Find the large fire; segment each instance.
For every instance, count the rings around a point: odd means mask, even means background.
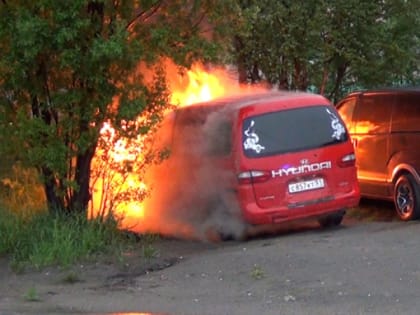
[[[168,221],[160,221],[159,214],[148,213],[154,209],[149,209],[143,200],[148,192],[148,188],[135,172],[114,173],[110,175],[107,165],[111,165],[124,167],[134,159],[143,148],[144,139],[138,139],[130,142],[125,139],[115,139],[115,133],[111,125],[105,124],[102,130],[102,139],[112,144],[112,148],[98,152],[93,162],[92,172],[95,176],[95,180],[91,183],[93,195],[90,211],[90,216],[104,215],[104,208],[112,208],[115,215],[121,219],[122,228],[140,232],[147,226],[157,226],[164,223],[168,227]],[[227,94],[238,92],[239,87],[235,76],[225,69],[206,69],[200,65],[195,65],[182,76],[176,71],[167,71],[175,74],[168,78],[171,94],[170,103],[178,106],[187,106],[194,103],[210,100]],[[137,188],[139,201],[131,201],[119,200],[115,205],[109,198],[109,192],[118,190],[122,192],[133,187]],[[152,220],[155,222],[147,222]]]
[[[172,90],[171,103],[180,106],[190,105],[199,102],[207,101],[225,95],[225,86],[223,85],[224,81],[229,81],[229,77],[226,71],[220,70],[215,70],[212,72],[205,71],[202,66],[195,65],[187,73],[186,81],[187,85],[185,89],[180,88]],[[233,85],[235,83],[231,82],[227,84]]]

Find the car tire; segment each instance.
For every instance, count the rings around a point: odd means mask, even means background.
[[[329,228],[336,227],[340,225],[344,217],[345,213],[345,211],[340,211],[340,212],[325,216],[318,219],[318,221],[321,227],[325,228]]]
[[[420,217],[420,189],[415,180],[412,174],[404,174],[399,177],[396,182],[394,188],[394,195],[393,197],[396,211],[398,216],[402,221],[406,221],[415,220]]]

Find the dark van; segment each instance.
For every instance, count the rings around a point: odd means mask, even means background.
[[[355,148],[359,182],[362,196],[372,198],[390,200],[394,202],[397,214],[404,221],[420,218],[420,89],[411,89],[392,89],[361,91],[349,94],[344,99],[337,103],[337,108],[349,131]]]
[[[315,218],[323,226],[333,226],[341,224],[346,208],[357,206],[360,196],[356,173],[354,150],[344,123],[332,104],[322,96],[308,93],[268,92],[221,99],[177,109],[171,116],[169,134],[171,156],[165,163],[169,165],[158,183],[168,186],[157,195],[161,201],[165,200],[165,207],[177,207],[176,216],[200,217],[204,220],[208,218],[222,226],[233,218],[245,224],[254,225],[271,225],[298,219]],[[199,211],[207,206],[207,212]]]

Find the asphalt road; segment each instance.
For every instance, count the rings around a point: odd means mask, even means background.
[[[163,240],[158,246],[161,251],[172,254],[177,262],[165,269],[144,274],[127,274],[113,277],[114,285],[110,285],[110,277],[98,276],[95,282],[85,280],[67,287],[50,280],[49,285],[38,289],[43,299],[37,303],[19,300],[17,295],[12,295],[23,278],[15,277],[14,287],[8,292],[0,292],[0,314],[92,314],[155,313],[179,315],[295,314],[420,314],[420,221],[405,223],[397,220],[390,208],[380,211],[385,205],[367,204],[362,212],[346,217],[342,227],[331,230],[320,229],[316,223],[309,222],[283,227],[274,234],[258,235],[245,242],[232,241],[223,243],[213,244],[174,240]]]

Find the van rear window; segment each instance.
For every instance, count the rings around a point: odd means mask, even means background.
[[[242,140],[244,153],[247,157],[254,158],[304,150],[321,147],[343,142],[348,140],[348,136],[344,124],[334,108],[323,106],[312,106],[297,109],[278,111],[246,118],[243,123],[242,130]]]

